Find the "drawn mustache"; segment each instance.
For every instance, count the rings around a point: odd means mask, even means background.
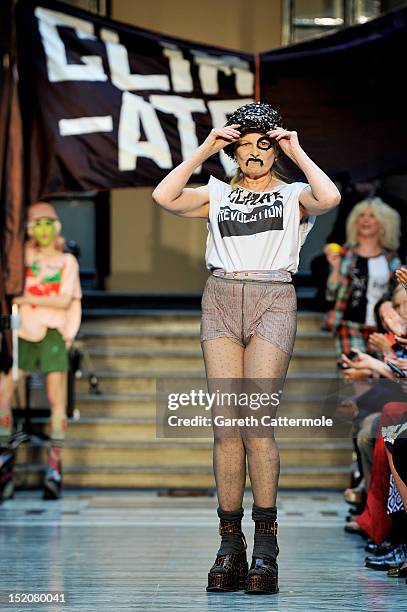
[[[248,163],[252,161],[259,162],[261,165],[262,166],[264,165],[263,162],[264,161],[259,158],[250,158],[246,161],[246,165],[247,167]]]

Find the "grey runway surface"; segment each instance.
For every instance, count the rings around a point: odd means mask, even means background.
[[[343,526],[347,508],[339,492],[281,492],[278,499],[280,592],[276,595],[261,596],[247,595],[243,592],[220,594],[205,592],[207,573],[215,558],[219,543],[216,497],[193,497],[171,498],[147,491],[127,492],[67,491],[60,501],[42,501],[38,491],[17,492],[16,497],[0,506],[0,607],[1,611],[32,610],[72,610],[81,612],[135,610],[146,612],[161,612],[169,610],[283,612],[306,611],[356,611],[390,612],[407,610],[407,586],[403,580],[387,578],[386,572],[371,571],[364,567],[364,540],[344,533]],[[9,604],[8,593],[65,593],[66,604]],[[253,540],[253,524],[251,520],[251,493],[247,491],[244,500],[245,514],[243,525],[248,544],[248,556],[250,560]]]

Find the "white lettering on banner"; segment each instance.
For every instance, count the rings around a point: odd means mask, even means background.
[[[72,119],[62,119],[58,121],[60,136],[68,136],[101,132],[113,132],[113,122],[111,116],[102,116],[98,117],[87,117]]]
[[[198,146],[198,142],[196,132],[196,125],[192,116],[192,112],[206,113],[207,109],[203,100],[194,98],[186,98],[179,96],[151,95],[149,100],[157,110],[174,115],[177,119],[178,123],[178,129],[180,137],[182,158],[186,159],[191,156]],[[193,173],[201,173],[201,167],[199,165]]]
[[[160,168],[169,169],[173,166],[170,150],[163,130],[152,105],[147,102],[140,96],[127,92],[123,92],[119,123],[118,142],[118,167],[120,171],[135,170],[138,156],[152,159]],[[140,141],[140,122],[142,122],[147,141]]]
[[[191,50],[195,62],[199,67],[199,75],[201,86],[203,93],[210,95],[215,95],[219,93],[219,89],[218,72],[223,72],[226,76],[230,76],[233,72],[235,75],[235,86],[238,95],[244,96],[253,95],[254,89],[254,75],[250,70],[250,66],[248,62],[236,56],[232,56],[226,55],[215,57],[199,51]]]
[[[120,43],[120,39],[119,38],[118,33],[112,30],[101,28],[100,33],[100,38],[105,42],[110,42],[119,44]]]
[[[48,78],[51,83],[67,81],[86,81],[90,82],[109,81],[123,93],[119,119],[118,142],[118,170],[123,171],[134,170],[137,165],[137,157],[151,158],[161,169],[171,169],[173,165],[169,144],[155,110],[176,116],[178,125],[182,159],[187,159],[196,150],[198,143],[193,113],[210,113],[213,127],[224,126],[228,116],[239,106],[253,101],[252,97],[227,100],[209,100],[173,95],[154,94],[147,100],[130,92],[140,90],[155,90],[175,93],[194,92],[194,85],[191,70],[191,62],[184,58],[182,50],[172,43],[161,40],[162,53],[168,60],[169,74],[157,74],[147,75],[131,73],[129,53],[126,47],[121,44],[118,33],[107,28],[100,29],[100,40],[95,36],[92,22],[38,6],[35,13],[45,54]],[[224,55],[217,57],[193,48],[191,53],[198,68],[198,75],[203,93],[207,95],[219,94],[219,73],[234,77],[235,86],[238,96],[254,96],[254,75],[250,70],[250,63],[234,55]],[[105,45],[110,74],[105,74],[102,57],[95,55],[81,56],[78,64],[67,63],[68,51],[58,29],[61,25],[72,29],[78,39],[100,41]],[[86,117],[62,118],[58,122],[60,136],[71,136],[113,131],[113,116],[91,116]],[[227,175],[233,174],[235,163],[220,150],[220,161]],[[142,123],[147,140],[140,142],[140,121]],[[193,174],[198,174],[203,170],[200,165]]]
[[[169,66],[173,91],[178,93],[185,92],[193,92],[193,81],[191,75],[190,62],[184,58],[182,52],[174,45],[164,42],[159,43],[163,46],[163,55],[169,59]]]
[[[104,37],[109,30],[102,30],[102,38],[105,43],[110,70],[112,83],[119,89],[123,91],[142,90],[155,90],[170,91],[170,78],[166,75],[148,75],[132,74],[130,71],[128,52],[125,46],[121,45],[118,41],[112,42],[109,36]]]
[[[227,122],[227,115],[233,113],[238,106],[253,102],[253,98],[245,98],[247,99],[231,100],[218,100],[208,101],[207,105],[211,116],[212,125],[215,127],[221,127]],[[227,176],[232,175],[237,165],[227,156],[222,149],[220,152],[220,160]]]
[[[48,76],[50,82],[56,82],[74,80],[101,81],[107,81],[108,77],[104,71],[101,57],[97,56],[84,56],[80,58],[84,65],[74,64],[68,64],[67,61],[65,45],[59,35],[57,26],[61,25],[72,28],[75,32],[78,38],[97,40],[93,34],[94,30],[92,23],[66,14],[46,9],[38,6],[35,10],[35,15],[38,20],[40,34],[46,57],[46,61]]]

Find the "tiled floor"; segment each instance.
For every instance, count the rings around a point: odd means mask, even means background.
[[[280,594],[267,596],[249,596],[241,592],[229,594],[205,593],[206,577],[219,545],[215,497],[168,498],[149,492],[124,492],[66,491],[63,500],[56,502],[43,502],[38,492],[17,492],[15,499],[0,506],[0,610],[73,610],[83,612],[134,610],[161,612],[171,610],[282,612],[300,611],[354,611],[391,612],[407,610],[407,586],[403,580],[389,579],[385,573],[368,570],[363,566],[364,546],[362,539],[344,533],[343,528],[346,507],[339,493],[310,493],[281,492],[279,498]],[[68,603],[62,606],[46,604],[9,605],[7,597],[8,592],[45,592],[64,592]],[[247,536],[249,555],[252,545],[251,497],[248,491],[245,500],[244,530]]]

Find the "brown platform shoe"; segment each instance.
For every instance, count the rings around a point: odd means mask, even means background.
[[[215,561],[208,574],[208,585],[205,591],[214,591],[218,592],[229,591],[236,591],[245,588],[245,583],[248,570],[248,564],[246,554],[246,550],[247,546],[245,537],[241,529],[241,521],[236,521],[232,522],[220,520],[219,527],[219,531],[220,535],[233,534],[240,534],[242,541],[242,550],[238,553],[229,553],[222,555],[217,555]]]
[[[251,565],[247,575],[245,593],[252,594],[269,594],[278,593],[278,566],[275,558],[269,557],[258,557],[253,555]],[[255,521],[255,534],[273,534],[275,538],[276,558],[279,552],[277,543],[277,522],[261,521]]]

